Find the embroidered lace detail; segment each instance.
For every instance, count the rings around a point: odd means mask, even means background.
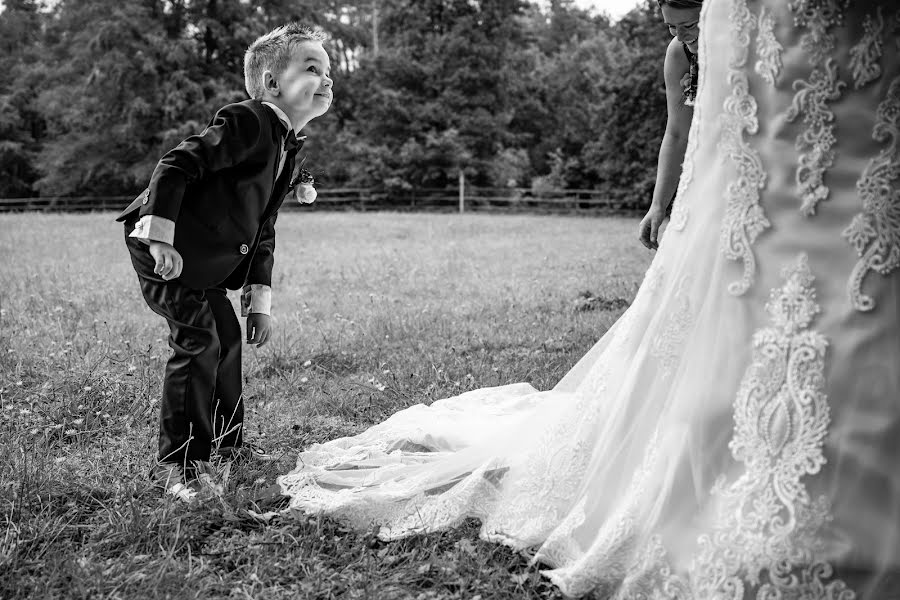
[[[809,328],[820,307],[816,304],[812,277],[805,254],[800,256],[796,265],[783,270],[785,284],[772,292],[766,307],[773,325],[755,334],[753,360],[745,375],[735,400],[735,435],[730,445],[734,458],[745,465],[745,473],[730,485],[721,477],[713,488],[713,497],[719,501],[715,531],[700,537],[700,549],[687,574],[673,573],[660,538],[651,538],[644,552],[649,561],[642,586],[635,585],[623,598],[687,600],[762,598],[806,598],[818,600],[852,600],[856,596],[842,581],[834,580],[832,567],[822,560],[822,530],[830,520],[826,498],[812,501],[801,477],[818,473],[825,461],[822,449],[830,418],[824,389],[825,338]]]
[[[833,125],[834,115],[827,107],[827,102],[839,99],[845,84],[837,78],[837,62],[829,58],[823,68],[816,68],[808,81],[796,81],[793,88],[798,91],[786,116],[789,121],[795,120],[799,114],[803,113],[806,129],[797,139],[796,147],[800,154],[799,163],[796,178],[802,200],[801,212],[805,217],[814,215],[819,202],[827,198],[830,192],[824,181],[825,172],[833,165],[835,154],[833,147],[836,142]]]
[[[714,533],[700,538],[701,551],[692,565],[695,588],[701,597],[743,598],[744,580],[759,588],[756,598],[837,598],[848,600],[855,597],[842,581],[830,581],[831,567],[820,559],[822,530],[829,520],[826,498],[812,502],[801,478],[818,473],[826,461],[822,450],[831,416],[824,392],[827,339],[809,328],[819,310],[812,285],[814,280],[805,254],[800,256],[796,265],[783,269],[784,286],[772,292],[766,308],[773,325],[757,332],[753,339],[753,361],[743,377],[734,405],[735,434],[729,446],[735,459],[745,464],[745,473],[728,485],[723,476],[713,489],[713,497],[719,497],[719,522]]]
[[[658,359],[662,377],[667,378],[673,374],[683,353],[683,345],[693,323],[694,311],[690,301],[690,293],[691,277],[687,274],[679,281],[672,300],[672,310],[667,316],[667,321],[653,341],[650,351],[651,356]]]
[[[606,518],[589,549],[585,553],[573,538],[574,531],[585,521],[584,503],[580,503],[562,528],[551,535],[534,559],[545,561],[552,565],[592,564],[589,573],[579,569],[574,577],[569,576],[567,567],[551,571],[542,571],[565,595],[582,596],[592,592],[597,597],[629,598],[633,597],[648,598],[647,593],[653,592],[654,581],[646,576],[654,572],[653,561],[658,557],[645,553],[646,544],[641,543],[639,511],[647,494],[647,483],[652,480],[662,458],[659,433],[657,429],[648,441],[640,467],[636,469],[618,506],[617,512]],[[561,558],[565,562],[553,562]]]
[[[571,510],[591,454],[588,439],[582,432],[586,428],[591,427],[599,411],[589,406],[590,402],[596,403],[597,399],[580,393],[575,410],[585,415],[583,421],[574,421],[567,414],[552,427],[548,427],[537,442],[535,451],[529,453],[529,459],[523,472],[517,472],[506,483],[505,498],[515,500],[494,511],[484,519],[484,530],[486,539],[503,542],[521,548],[537,545],[544,541]],[[515,532],[516,538],[512,541],[508,532]],[[560,440],[570,440],[570,443],[560,443]]]
[[[660,536],[654,534],[646,543],[641,553],[645,557],[638,577],[632,577],[629,581],[629,586],[621,595],[615,596],[616,600],[699,600],[704,597],[695,595],[694,591],[691,587],[689,574],[683,575],[675,572],[668,560],[667,552]]]
[[[775,20],[772,14],[763,7],[759,15],[758,26],[757,46],[756,53],[759,58],[755,64],[755,71],[768,83],[774,86],[782,67],[782,56],[783,48],[775,36]]]
[[[884,20],[880,5],[876,11],[876,16],[874,20],[871,14],[867,15],[864,24],[864,35],[860,42],[850,50],[851,59],[850,64],[854,79],[854,85],[857,90],[881,76],[881,69],[879,62],[883,52],[882,36],[884,28]]]
[[[562,565],[569,564],[577,560],[585,553],[574,537],[574,533],[586,520],[585,510],[587,498],[583,496],[548,538],[531,560],[531,564],[542,562],[551,565]]]
[[[687,207],[684,206],[684,202],[680,200],[677,200],[674,205],[671,211],[669,228],[674,231],[683,231],[686,226],[689,214]]]
[[[735,45],[728,79],[732,86],[732,92],[725,102],[722,120],[723,131],[720,148],[731,157],[737,171],[736,175],[726,188],[727,208],[723,221],[720,245],[725,258],[743,261],[743,274],[741,280],[730,283],[727,290],[734,295],[740,295],[746,292],[753,283],[756,269],[756,260],[751,246],[756,239],[770,224],[760,204],[760,190],[765,186],[766,176],[759,154],[744,140],[744,132],[754,134],[758,131],[757,104],[750,92],[747,76],[742,70],[747,61],[750,38],[755,21],[746,4],[746,0],[735,0],[731,16]]]
[[[716,525],[711,533],[699,537],[699,550],[686,574],[674,573],[667,561],[660,538],[651,538],[645,552],[654,559],[655,573],[644,572],[654,581],[653,594],[632,594],[625,597],[680,600],[766,598],[807,598],[811,600],[854,600],[855,594],[842,581],[833,579],[833,568],[821,559],[823,552],[822,531],[831,519],[826,497],[812,501],[801,478],[818,473],[825,461],[822,449],[831,415],[823,391],[825,383],[824,370],[827,341],[822,335],[808,328],[819,311],[806,255],[801,255],[796,264],[783,270],[785,285],[772,291],[766,309],[773,325],[757,332],[753,339],[753,360],[742,381],[735,402],[735,434],[729,446],[735,459],[745,464],[745,472],[729,485],[723,475],[712,488],[713,498],[718,501]]]
[[[459,525],[468,517],[485,518],[490,507],[496,504],[498,494],[496,484],[497,479],[503,477],[504,469],[482,466],[449,489],[437,489],[431,494],[424,492],[396,505],[385,502],[376,507],[357,504],[352,511],[343,511],[342,516],[351,518],[356,529],[365,529],[373,523],[381,523],[378,534],[379,538],[386,541],[406,536],[413,532],[422,532],[449,528]],[[348,495],[352,494],[352,490],[342,490]]]
[[[656,295],[662,286],[664,279],[664,270],[660,263],[661,261],[657,259],[652,262],[645,274],[644,279],[641,285],[641,290],[651,297]]]
[[[699,103],[694,106],[694,113],[691,124],[682,169],[670,218],[669,228],[675,231],[684,231],[690,212],[685,204],[685,193],[693,177],[694,167],[694,155],[699,142],[700,107]]]
[[[801,38],[801,45],[810,57],[810,62],[814,68],[808,80],[798,80],[794,82],[795,96],[786,116],[788,121],[793,121],[802,113],[806,127],[797,138],[796,145],[799,155],[799,164],[796,174],[796,180],[802,201],[801,212],[805,217],[814,215],[819,202],[827,198],[830,192],[824,181],[825,173],[833,164],[835,157],[833,148],[836,142],[833,125],[834,115],[827,103],[838,100],[846,84],[838,79],[838,69],[836,61],[828,56],[835,46],[835,39],[828,29],[842,23],[847,0],[798,0],[788,4],[795,13],[795,25],[807,27],[809,31]]]
[[[862,293],[862,281],[871,270],[884,276],[888,275],[900,265],[900,188],[896,186],[900,173],[900,76],[892,81],[885,99],[878,106],[872,138],[889,144],[866,167],[857,183],[857,189],[863,204],[863,211],[856,215],[842,234],[854,248],[860,258],[854,267],[848,283],[848,291],[851,302],[855,309],[868,312],[875,307],[875,299]]]
[[[805,27],[809,30],[801,39],[801,47],[811,56],[811,63],[815,65],[824,62],[834,49],[835,39],[828,30],[833,26],[840,26],[843,22],[843,14],[850,0],[792,0],[787,4],[794,13],[794,22],[796,27]]]

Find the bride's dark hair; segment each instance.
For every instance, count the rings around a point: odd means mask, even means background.
[[[704,0],[656,0],[659,6],[667,5],[677,9],[682,9],[701,8]]]

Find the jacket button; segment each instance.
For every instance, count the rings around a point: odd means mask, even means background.
[[[146,195],[145,193],[143,200],[142,199],[142,204],[146,205],[149,201],[149,191]]]
[[[249,252],[249,248],[247,244],[241,244],[239,248],[239,252],[244,255],[245,255]]]

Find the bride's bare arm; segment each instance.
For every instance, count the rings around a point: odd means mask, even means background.
[[[689,73],[690,65],[681,44],[677,38],[673,38],[668,47],[664,63],[664,73],[667,102],[667,123],[665,133],[659,150],[657,177],[650,208],[640,225],[640,240],[648,248],[655,249],[658,244],[657,239],[658,229],[664,219],[666,211],[675,194],[684,157],[693,109],[683,103],[683,94],[682,79]]]
[[[690,66],[681,44],[677,38],[673,38],[667,49],[664,65],[664,70],[667,104],[667,123],[659,154],[657,179],[652,202],[665,210],[673,198],[677,185],[683,160],[693,112],[692,108],[684,104],[682,80],[689,72]]]

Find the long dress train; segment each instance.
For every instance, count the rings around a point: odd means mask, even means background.
[[[297,469],[279,479],[294,511],[327,513],[363,529],[377,523],[385,540],[453,526],[472,516],[482,521],[481,537],[531,551],[564,594],[622,598],[866,598],[883,574],[900,566],[900,236],[900,11],[892,1],[802,0],[706,0],[701,18],[700,85],[683,173],[671,222],[631,307],[551,391],[537,391],[526,383],[485,389],[404,410],[359,435],[312,446],[300,454]]]

